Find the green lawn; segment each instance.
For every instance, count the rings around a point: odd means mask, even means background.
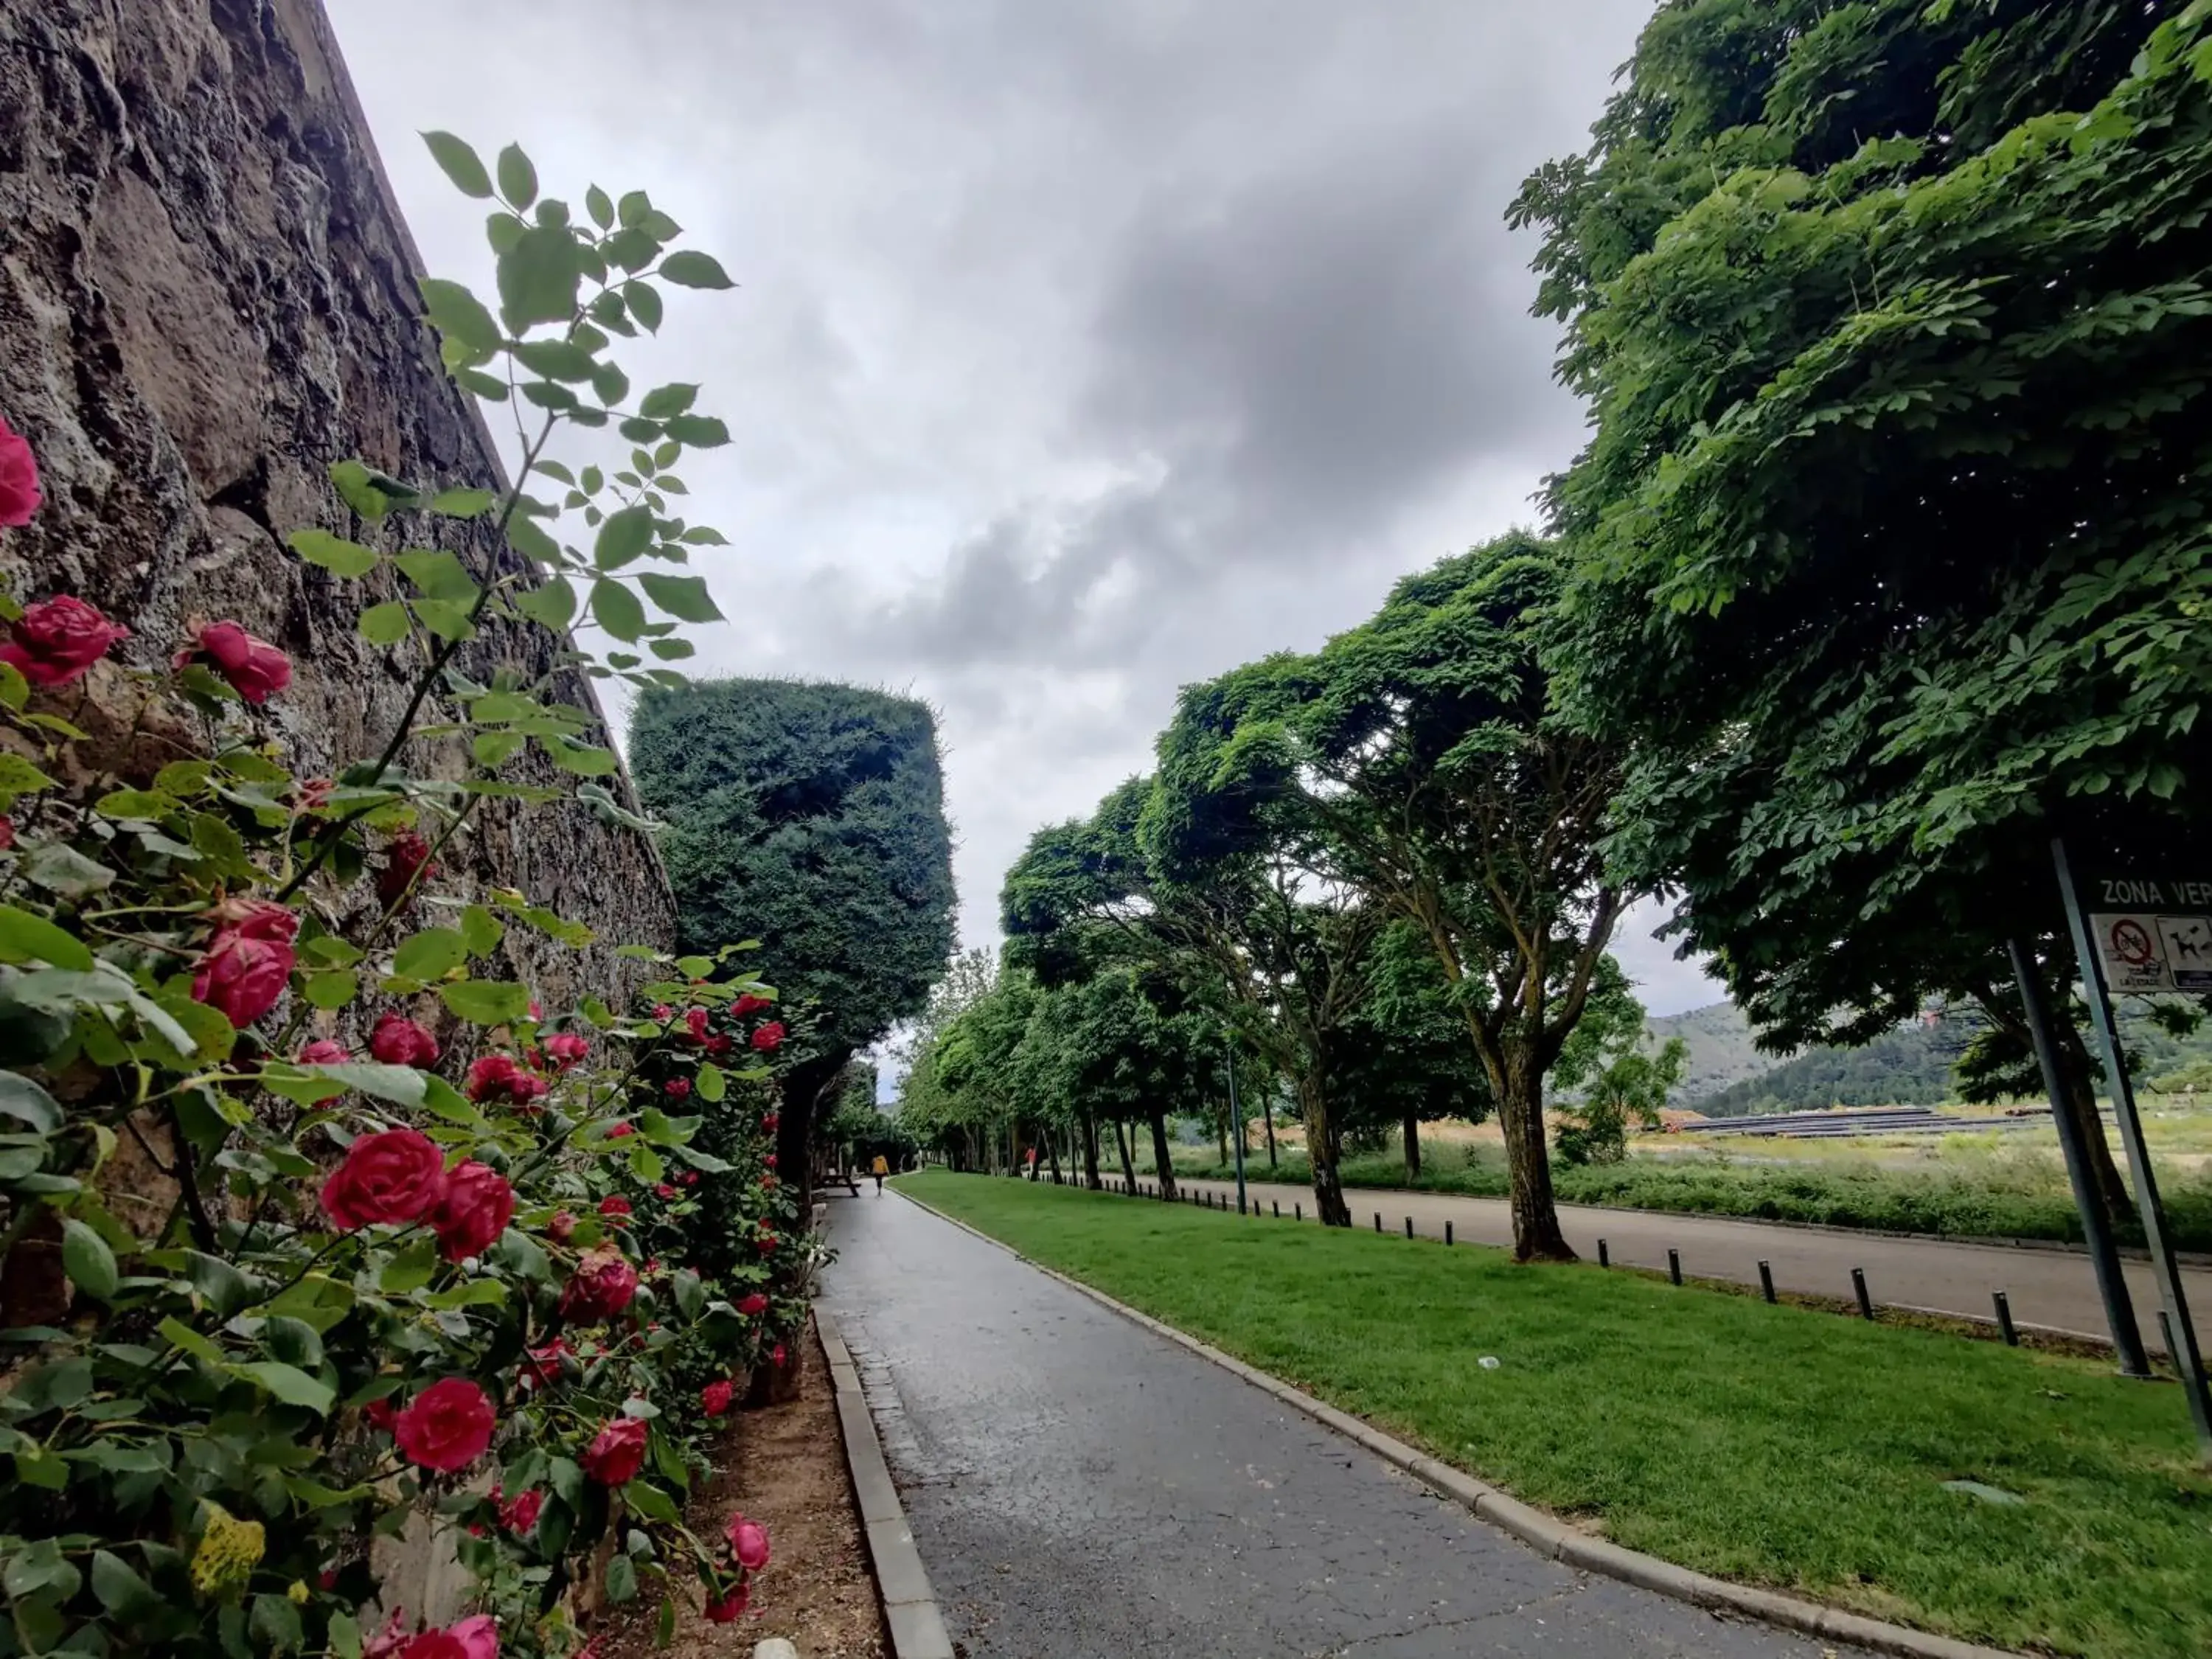
[[[1613,1540],[1720,1576],[1796,1592],[1973,1640],[2081,1655],[2197,1659],[2212,1653],[2212,1481],[2198,1466],[2184,1400],[2172,1383],[2124,1382],[2102,1364],[1879,1326],[1584,1266],[1517,1268],[1499,1251],[1294,1224],[1012,1181],[930,1171],[900,1180],[902,1188],[1015,1247],[1556,1512],[1594,1518]],[[2025,1504],[1998,1507],[1942,1487],[1964,1476],[2021,1495]]]

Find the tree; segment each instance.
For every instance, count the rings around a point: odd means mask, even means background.
[[[1564,1162],[1575,1165],[1620,1162],[1626,1157],[1626,1131],[1632,1122],[1648,1129],[1660,1127],[1659,1114],[1682,1075],[1688,1046],[1679,1036],[1652,1049],[1647,1037],[1646,1013],[1616,963],[1608,957],[1601,966],[1585,1016],[1563,1050],[1552,1079],[1566,1097],[1554,1121],[1553,1145]]]
[[[1625,876],[1682,892],[1684,949],[1710,951],[1771,1047],[1869,1039],[1937,997],[1976,1001],[2017,1057],[2028,1042],[2006,941],[2018,939],[2048,1003],[2070,1006],[2073,988],[2047,848],[2057,833],[2088,849],[2168,849],[2212,787],[2198,712],[2212,677],[2200,611],[2212,582],[2202,363],[2212,304],[2201,209],[2212,174],[2205,15],[2102,0],[2039,6],[1681,0],[1655,18],[1586,155],[1547,165],[1526,184],[1514,217],[1543,228],[1541,310],[1567,323],[1561,377],[1594,404],[1594,438],[1551,498],[1577,562],[1555,659],[1566,714],[1583,731],[1634,746],[1611,851]],[[2094,1073],[2074,1021],[2058,1020],[2059,1105],[2081,1129],[2091,1189],[2110,1208],[2125,1198],[2094,1117]]]
[[[1409,1185],[1418,1182],[1421,1172],[1420,1123],[1450,1118],[1480,1123],[1495,1108],[1487,1077],[1472,1048],[1450,986],[1424,935],[1402,920],[1382,927],[1376,940],[1364,999],[1348,1021],[1336,1054],[1337,1099],[1347,1136],[1363,1138],[1399,1132]]]
[[[954,891],[934,715],[920,702],[838,684],[733,678],[646,692],[636,710],[629,750],[641,799],[670,825],[661,838],[687,945],[701,950],[744,938],[766,938],[758,968],[787,1002],[808,1009],[804,1040],[783,1064],[779,1154],[787,1180],[806,1182],[817,1101],[852,1057],[922,1010],[952,948]]]
[[[1557,550],[1528,536],[1513,534],[1402,580],[1375,617],[1309,656],[1285,653],[1237,671],[1201,691],[1210,715],[1186,765],[1218,814],[1241,823],[1297,825],[1300,858],[1364,898],[1363,911],[1408,921],[1431,949],[1487,1081],[1504,1134],[1518,1259],[1572,1260],[1557,1219],[1543,1121],[1543,1082],[1581,1020],[1619,913],[1634,892],[1611,876],[1600,853],[1622,765],[1618,745],[1572,731],[1556,716],[1540,653],[1564,572]],[[1197,733],[1194,694],[1185,693],[1183,723]]]

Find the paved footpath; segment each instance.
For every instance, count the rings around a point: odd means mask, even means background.
[[[1679,1249],[1685,1275],[1757,1284],[1759,1260],[1769,1260],[1778,1290],[1848,1299],[1854,1295],[1850,1269],[1863,1268],[1874,1301],[1991,1320],[1993,1291],[2005,1291],[2015,1321],[2104,1338],[2109,1332],[2090,1259],[2079,1252],[1790,1226],[1731,1218],[1562,1205],[1562,1228],[1577,1252],[1594,1261],[1602,1237],[1615,1263],[1665,1270],[1668,1248]],[[1398,1190],[1352,1188],[1346,1194],[1356,1226],[1370,1229],[1378,1212],[1385,1230],[1401,1232],[1409,1215],[1419,1235],[1441,1238],[1448,1218],[1459,1242],[1510,1245],[1510,1213],[1506,1201]],[[2151,1351],[2163,1353],[2155,1281],[2148,1261],[2124,1262],[2139,1326]],[[1275,1205],[1287,1219],[1298,1204],[1310,1221],[1314,1211],[1311,1188],[1249,1182],[1247,1191],[1271,1218]],[[2212,1269],[2184,1267],[2185,1294],[2199,1331],[2212,1328]],[[1225,1196],[1233,1218],[1234,1182],[1184,1182],[1182,1185]]]
[[[892,1193],[832,1200],[829,1231],[839,1252],[823,1292],[861,1372],[916,1543],[951,1632],[969,1659],[1457,1659],[1462,1656],[1524,1656],[1533,1659],[1866,1659],[1858,1651],[1729,1620],[1543,1559],[1381,1461],[1219,1369],[1133,1324]]]

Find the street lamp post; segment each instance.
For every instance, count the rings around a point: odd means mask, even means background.
[[[1231,1115],[1235,1132],[1233,1136],[1237,1198],[1237,1210],[1240,1216],[1245,1213],[1247,1203],[1244,1164],[1244,1124],[1239,1107],[1234,1067],[1233,1040],[1228,1048],[1228,1079]]]

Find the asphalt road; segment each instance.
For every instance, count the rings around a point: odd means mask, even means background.
[[[1685,1275],[1757,1284],[1759,1260],[1769,1261],[1778,1290],[1851,1298],[1850,1268],[1863,1268],[1874,1301],[1986,1319],[1993,1317],[1992,1291],[2005,1291],[2016,1322],[2102,1337],[2109,1332],[2089,1257],[2072,1251],[1889,1237],[1720,1218],[1561,1206],[1562,1227],[1577,1252],[1594,1261],[1602,1237],[1615,1263],[1665,1270],[1670,1247],[1680,1251]],[[1510,1215],[1506,1201],[1393,1190],[1352,1189],[1346,1193],[1356,1225],[1370,1228],[1378,1212],[1386,1230],[1402,1232],[1406,1217],[1412,1216],[1417,1234],[1441,1238],[1448,1218],[1460,1243],[1510,1245]],[[2161,1352],[2156,1285],[2148,1261],[2125,1262],[2138,1323],[2151,1351]],[[1250,1182],[1247,1190],[1272,1217],[1274,1204],[1288,1219],[1299,1204],[1310,1221],[1314,1198],[1308,1188]],[[2184,1284],[2193,1322],[2200,1332],[2212,1331],[2212,1270],[2184,1267]],[[1234,1183],[1185,1182],[1184,1186],[1225,1194],[1233,1211]]]
[[[969,1659],[1436,1659],[1512,1655],[1541,1659],[1857,1659],[1864,1655],[1714,1615],[1544,1559],[1388,1465],[1199,1358],[1161,1340],[898,1196],[866,1192],[829,1203],[830,1238],[839,1251],[823,1291],[860,1370],[915,1538],[954,1638]]]

